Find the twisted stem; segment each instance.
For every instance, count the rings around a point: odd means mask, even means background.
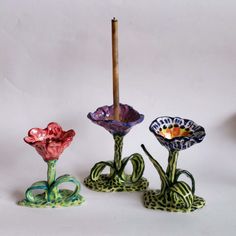
[[[53,161],[48,161],[47,164],[48,164],[47,177],[48,185],[51,186],[51,184],[55,181],[56,177],[56,162],[58,161],[54,160],[51,160]]]
[[[166,174],[168,178],[170,184],[174,184],[176,179],[175,177],[176,175],[177,162],[178,158],[179,151],[171,150],[169,152],[168,164],[166,172]]]
[[[56,176],[56,164],[57,160],[52,160],[47,162],[48,166],[47,175],[47,180],[49,188],[50,190],[51,185],[55,182]],[[53,194],[49,194],[48,197],[50,198],[52,197],[54,201],[56,198],[57,200],[58,194],[58,189],[56,188],[53,189]],[[48,199],[49,201],[52,200],[52,199]]]
[[[114,161],[116,170],[119,171],[121,167],[122,163],[121,158],[122,160],[122,156],[123,142],[123,136],[117,135],[113,135],[114,141],[115,141],[114,152]]]

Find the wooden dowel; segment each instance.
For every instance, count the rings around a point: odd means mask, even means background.
[[[113,97],[114,115],[114,119],[116,120],[120,120],[120,115],[119,117],[120,112],[119,101],[119,78],[118,59],[118,20],[114,18],[112,20],[112,59],[113,77]]]

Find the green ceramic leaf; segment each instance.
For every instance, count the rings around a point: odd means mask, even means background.
[[[48,191],[48,183],[45,181],[39,181],[31,185],[31,187],[29,187],[26,191],[25,196],[26,200],[30,202],[36,203],[40,200],[37,197],[37,195],[33,194],[33,191],[38,190],[45,190],[45,198],[46,198]]]
[[[165,187],[169,185],[168,178],[165,172],[161,166],[152,156],[147,150],[145,146],[142,144],[141,146],[144,151],[147,155],[149,159],[153,164],[160,176],[161,181],[162,183],[162,187],[161,191],[163,192],[165,188]]]
[[[176,172],[175,179],[176,183],[178,179],[181,174],[185,174],[186,176],[190,178],[192,187],[192,192],[194,195],[195,191],[195,181],[193,175],[189,172],[187,170],[177,169]]]
[[[123,159],[122,161],[122,165],[120,171],[122,178],[125,179],[125,177],[124,170],[128,162],[131,161],[133,167],[133,171],[130,177],[131,182],[136,182],[142,177],[144,170],[145,166],[144,161],[141,155],[137,153],[135,153],[128,157]]]
[[[96,163],[92,169],[91,170],[90,176],[93,181],[99,180],[98,179],[99,177],[102,172],[106,166],[108,166],[112,169],[110,170],[114,170],[114,165],[112,161],[108,161],[106,162],[102,161],[97,163]]]
[[[65,201],[73,201],[74,197],[75,198],[77,199],[80,191],[80,182],[72,176],[68,175],[65,175],[58,177],[54,183],[50,186],[49,192],[49,196],[55,194],[53,193],[58,191],[58,186],[63,183],[73,183],[75,186],[75,190],[70,192],[72,193],[66,197]]]
[[[178,205],[179,202],[183,202],[186,209],[189,209],[191,206],[193,202],[194,196],[191,190],[191,189],[188,184],[183,181],[181,181],[174,184],[174,185],[170,187],[170,197],[174,206]],[[175,192],[176,196],[174,194]]]

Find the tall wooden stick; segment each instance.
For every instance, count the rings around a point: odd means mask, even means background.
[[[120,119],[119,114],[120,114],[119,99],[119,79],[118,60],[118,20],[114,18],[112,20],[112,56],[113,74],[113,98],[114,114],[114,118],[115,120],[119,120]]]

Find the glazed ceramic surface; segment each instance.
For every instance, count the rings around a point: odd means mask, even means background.
[[[114,120],[114,111],[113,106],[104,106],[99,108],[93,113],[88,113],[88,118],[97,124],[103,127],[110,132],[113,136],[115,144],[114,147],[114,161],[102,161],[95,164],[91,171],[89,176],[84,181],[86,186],[96,191],[110,192],[115,191],[140,191],[145,189],[148,187],[148,183],[146,179],[142,177],[144,169],[144,162],[142,157],[140,154],[136,153],[126,158],[122,159],[123,140],[124,136],[128,133],[133,126],[143,121],[144,117],[142,114],[140,114],[130,106],[126,105],[120,104],[120,121]],[[125,167],[129,161],[131,162],[133,167],[133,171],[131,175],[127,175],[125,172]],[[107,165],[110,169],[110,174],[101,174]]]
[[[134,109],[130,106],[126,104],[120,104],[120,120],[114,120],[114,107],[112,106],[107,106],[99,107],[94,113],[90,113],[88,114],[88,118],[93,122],[103,127],[111,133],[111,134],[116,135],[123,136],[127,134],[133,126],[143,121],[144,117],[144,115],[140,114]]]
[[[62,129],[57,123],[51,121],[45,129],[35,128],[30,129],[28,133],[28,136],[24,138],[24,141],[35,148],[38,153],[43,157],[44,161],[54,160],[58,160],[59,156],[61,155],[65,148],[69,146],[72,141],[75,134],[74,130],[64,131]]]
[[[178,151],[183,150],[197,143],[199,143],[203,140],[205,136],[205,132],[204,128],[198,125],[194,122],[192,120],[184,119],[183,119],[179,117],[172,117],[164,116],[156,119],[152,122],[149,128],[151,132],[155,135],[159,142],[169,150],[176,150]]]
[[[63,207],[80,205],[85,199],[79,194],[80,190],[80,182],[73,177],[69,175],[65,175],[61,176],[56,179],[56,163],[65,148],[69,146],[72,141],[75,134],[74,130],[64,131],[62,130],[61,126],[54,122],[51,122],[45,129],[35,128],[28,131],[28,136],[24,138],[25,142],[29,144],[35,148],[37,152],[41,155],[48,166],[47,177],[47,181],[40,181],[33,184],[26,191],[24,200],[18,202],[19,205],[38,208],[43,207],[58,207],[65,206]],[[72,183],[75,187],[74,191],[63,189],[58,188],[61,184],[67,182]],[[35,191],[39,191],[39,190],[44,192],[40,194],[36,194]]]
[[[202,208],[205,204],[205,200],[202,198],[195,195],[195,181],[191,173],[185,170],[177,169],[177,162],[179,151],[188,148],[197,143],[200,143],[205,137],[205,129],[194,122],[190,120],[177,117],[172,117],[164,116],[156,119],[152,122],[149,128],[150,130],[156,137],[159,142],[168,149],[169,153],[168,164],[166,171],[164,171],[160,164],[157,162],[147,150],[144,145],[141,145],[143,149],[156,169],[161,179],[161,190],[150,190],[145,192],[144,197],[144,206],[151,209],[157,209],[176,212],[187,212]],[[186,182],[177,180],[183,174],[190,178],[191,182],[191,187]]]

